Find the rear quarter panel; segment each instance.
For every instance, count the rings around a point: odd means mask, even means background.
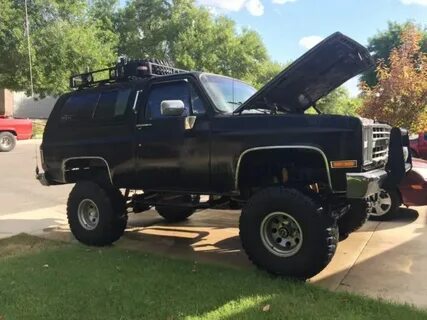
[[[126,118],[119,123],[113,121],[108,123],[98,123],[94,120],[81,123],[70,124],[66,124],[60,121],[61,110],[64,103],[70,95],[66,94],[58,100],[50,116],[46,126],[41,147],[43,151],[44,165],[43,169],[48,172],[49,177],[53,180],[60,183],[64,183],[64,174],[63,169],[64,161],[71,158],[92,157],[99,157],[104,159],[107,163],[114,183],[119,186],[129,187],[125,183],[133,178],[128,176],[135,171],[133,171],[135,165],[134,160],[134,133],[135,115],[128,109],[126,114]],[[133,103],[135,96],[134,92],[130,95],[129,104]]]

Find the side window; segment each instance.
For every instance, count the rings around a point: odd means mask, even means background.
[[[194,87],[192,85],[191,88],[191,97],[192,113],[195,115],[201,115],[206,113],[206,109],[202,99],[201,98]]]
[[[189,115],[191,108],[191,97],[188,83],[184,81],[177,81],[173,82],[161,84],[157,84],[152,87],[148,97],[146,108],[146,118],[151,120],[163,117],[161,114],[161,102],[165,100],[179,100],[183,101],[185,109],[183,116]]]
[[[125,90],[118,90],[103,92],[101,93],[96,110],[94,115],[94,119],[99,120],[108,120],[115,119],[119,118],[124,115],[128,102],[131,90],[127,89]]]
[[[200,97],[195,88],[190,84],[184,81],[177,81],[163,84],[158,84],[152,87],[148,99],[146,107],[146,119],[154,119],[164,117],[161,115],[160,106],[162,101],[167,100],[180,100],[184,102],[185,110],[183,117],[191,114],[198,115],[206,114],[206,109],[203,101]]]
[[[427,133],[424,133],[424,140],[427,140]]]
[[[99,98],[99,93],[86,93],[84,94],[78,94],[70,96],[66,101],[63,106],[61,110],[61,122],[71,122],[86,121],[91,119],[94,110]]]

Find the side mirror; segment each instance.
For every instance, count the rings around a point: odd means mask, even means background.
[[[183,101],[179,100],[165,100],[161,102],[161,114],[165,116],[180,116],[184,114],[185,108]]]

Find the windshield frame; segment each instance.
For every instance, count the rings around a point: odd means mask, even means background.
[[[212,102],[214,109],[217,113],[226,114],[233,114],[236,109],[240,107],[242,104],[255,94],[258,90],[244,81],[234,78],[226,76],[210,73],[205,72],[199,74],[199,80],[203,88],[206,92],[209,98]],[[212,77],[221,78],[233,81],[242,84],[247,87],[253,89],[253,94],[247,97],[245,101],[241,101],[241,104],[235,106],[234,110],[226,110],[220,106],[219,107],[218,102],[214,94],[211,90],[207,84],[210,82],[206,79],[208,77]],[[233,103],[228,103],[231,104]]]

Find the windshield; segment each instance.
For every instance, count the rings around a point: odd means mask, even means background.
[[[206,90],[218,109],[222,112],[227,113],[231,113],[252,96],[256,91],[256,89],[239,80],[222,76],[207,74],[202,74],[200,77],[202,83]]]

